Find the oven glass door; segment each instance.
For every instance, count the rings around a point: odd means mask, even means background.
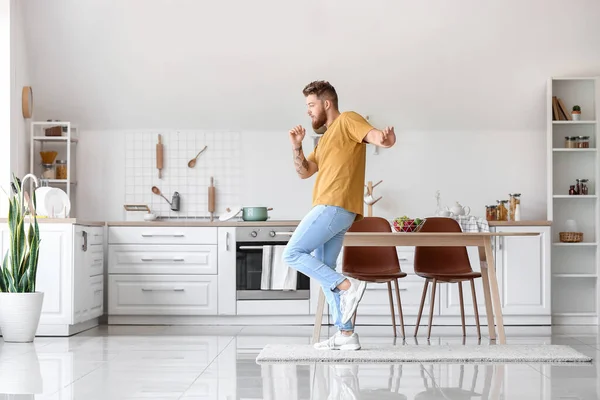
[[[262,289],[263,269],[263,246],[285,245],[287,242],[276,242],[272,241],[266,242],[255,241],[251,242],[236,242],[236,287],[238,300],[291,299],[309,299],[310,289],[310,279],[304,274],[297,272],[297,281],[296,290],[284,290]]]

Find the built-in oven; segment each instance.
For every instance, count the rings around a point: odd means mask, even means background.
[[[293,226],[254,227],[236,227],[236,300],[302,300],[310,298],[310,281],[308,277],[301,273],[294,270],[290,272],[297,274],[295,288],[289,287],[282,289],[272,289],[265,283],[275,273],[264,269],[270,267],[281,268],[281,260],[268,261],[265,257],[281,256],[281,250],[286,245],[294,230]]]

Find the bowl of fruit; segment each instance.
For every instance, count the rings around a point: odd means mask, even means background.
[[[396,232],[418,232],[425,221],[425,219],[417,218],[410,218],[407,216],[401,216],[403,217],[398,217],[393,220],[392,224]]]

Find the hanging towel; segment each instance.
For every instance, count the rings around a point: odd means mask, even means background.
[[[271,289],[276,290],[296,290],[297,284],[297,271],[286,264],[283,259],[283,254],[286,247],[285,245],[273,246],[272,261],[272,281]]]
[[[262,269],[261,278],[261,290],[270,290],[272,283],[272,268],[273,250],[273,246],[265,245],[263,248]]]

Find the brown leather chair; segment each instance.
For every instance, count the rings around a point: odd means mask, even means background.
[[[433,283],[431,298],[428,338],[430,338],[437,283],[458,283],[463,336],[466,336],[462,282],[470,281],[477,327],[478,337],[481,338],[479,319],[474,282],[474,278],[481,278],[481,273],[473,271],[468,256],[466,247],[443,247],[417,246],[415,251],[414,266],[415,274],[426,279],[424,285],[414,336],[417,336],[422,313],[429,282]],[[432,217],[426,219],[419,232],[462,232],[460,225],[453,218],[439,217]]]
[[[347,276],[367,282],[378,283],[387,283],[394,335],[396,337],[397,333],[392,291],[391,282],[394,282],[402,332],[402,336],[405,337],[404,323],[398,283],[398,279],[408,276],[401,269],[396,248],[393,246],[386,247],[372,246],[346,246],[343,250],[342,273]],[[361,220],[354,223],[347,232],[388,232],[392,231],[390,224],[386,219],[379,217],[366,217]],[[353,317],[353,324],[356,320],[356,311]]]

